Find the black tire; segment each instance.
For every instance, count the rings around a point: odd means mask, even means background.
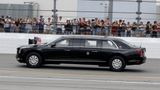
[[[37,68],[41,67],[42,63],[42,57],[40,56],[41,55],[35,52],[33,52],[29,53],[26,57],[26,63],[27,67],[32,68]]]
[[[115,56],[111,58],[109,62],[109,67],[111,71],[114,71],[119,72],[124,70],[126,66],[126,64],[124,58],[123,58],[120,56]]]

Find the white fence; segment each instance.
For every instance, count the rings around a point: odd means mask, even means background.
[[[61,36],[62,35],[53,35],[37,34],[27,34],[11,33],[0,33],[0,53],[3,54],[16,54],[16,48],[22,45],[27,45],[28,43],[28,39],[33,39],[35,37],[40,37],[42,39],[42,43],[49,42],[50,42]],[[121,37],[121,39],[123,39],[135,45],[145,47],[147,51],[146,54],[147,57],[150,58],[160,58],[160,38],[143,38],[127,37]]]

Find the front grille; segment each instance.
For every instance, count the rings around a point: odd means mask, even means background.
[[[17,48],[17,55],[19,52],[20,48]]]

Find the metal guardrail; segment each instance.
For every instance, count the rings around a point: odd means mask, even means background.
[[[160,37],[160,29],[158,29],[155,31],[150,31],[150,34],[146,34],[146,30],[140,30],[136,29],[134,32],[132,29],[130,33],[127,33],[129,32],[125,29],[126,30],[121,30],[117,29],[117,30],[113,32],[112,30],[112,26],[106,26],[106,27],[102,29],[103,28],[98,28],[90,27],[89,29],[87,28],[80,28],[79,25],[70,25],[70,27],[65,27],[65,24],[59,24],[62,26],[60,27],[55,30],[54,30],[52,26],[51,27],[50,29],[42,29],[44,30],[34,29],[35,30],[31,29],[30,31],[25,31],[28,30],[24,28],[23,30],[19,28],[14,30],[15,31],[11,31],[12,28],[6,30],[8,31],[5,31],[5,28],[1,28],[0,31],[0,32],[13,33],[30,33],[45,34],[53,34],[68,35],[95,35],[110,36],[128,37]]]

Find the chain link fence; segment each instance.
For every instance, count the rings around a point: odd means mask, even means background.
[[[0,20],[0,24],[1,32],[10,32],[31,33],[44,33],[49,34],[53,33],[58,34],[71,34],[98,35],[102,35],[109,36],[107,35],[118,36],[126,36],[147,37],[159,37],[160,27],[159,18],[160,20],[160,5],[159,7],[160,2],[155,0],[79,0],[77,8],[79,9],[75,10],[61,10],[57,8],[56,12],[57,14],[57,23],[56,21],[57,29],[53,30],[54,25],[52,19],[52,16],[47,16],[39,17],[41,12],[44,12],[49,13],[47,12],[53,13],[53,9],[47,10],[43,9],[39,9],[39,7],[35,7],[34,5],[28,4],[16,5],[4,4],[0,4],[0,15],[3,16]],[[110,19],[110,23],[108,24],[102,25],[96,24],[96,23],[100,22],[100,24],[101,24],[106,20],[104,19],[108,17]],[[125,21],[125,24],[122,31],[119,31],[121,27],[119,20]],[[150,22],[149,29],[150,33],[146,33],[147,27],[148,29],[147,22]],[[77,13],[77,16],[68,15],[68,13]],[[136,22],[136,30],[133,30],[134,26],[133,22]],[[144,22],[143,23],[143,27],[139,28],[140,26],[140,21]],[[128,29],[131,29],[130,35],[128,35]],[[101,7],[96,10],[94,10],[96,6]],[[85,18],[85,20],[80,21],[79,18]],[[110,2],[113,1],[113,5],[111,7]],[[62,17],[63,21],[59,20],[59,17]],[[154,25],[153,21],[157,21],[156,25]],[[117,28],[115,32],[113,32],[114,27]],[[89,2],[91,6],[92,5],[95,5],[95,7],[89,6]],[[108,16],[112,14],[112,19]],[[132,23],[130,24],[132,25],[127,25],[128,22]],[[94,21],[96,26],[92,25]],[[52,20],[49,21],[48,22],[49,17]],[[117,22],[117,25],[114,25],[115,22]],[[80,26],[82,22],[84,25]],[[150,11],[147,10],[151,7]],[[156,26],[156,29],[153,27]],[[94,19],[98,18],[98,20]],[[155,34],[156,31],[156,35],[152,35]],[[42,18],[45,17],[47,18]],[[94,20],[93,22],[91,21]]]

